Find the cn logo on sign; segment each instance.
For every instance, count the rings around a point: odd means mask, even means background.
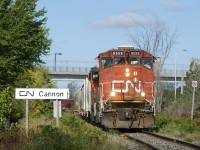
[[[23,91],[19,91],[19,96],[28,96],[31,95],[29,96],[34,96],[34,91],[25,91],[21,90]]]
[[[50,89],[46,88],[16,88],[15,93],[15,99],[68,99],[69,97],[69,89],[58,89],[48,88]]]
[[[197,87],[197,83],[198,85],[197,81],[192,81],[192,87]]]

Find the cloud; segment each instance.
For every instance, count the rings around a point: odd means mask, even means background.
[[[153,11],[153,7],[150,5],[145,4],[141,3],[143,4],[139,4],[131,6],[128,10],[130,12],[134,12],[138,13],[138,12],[142,13],[147,12],[152,12]]]
[[[125,13],[123,14],[122,14],[111,16],[105,19],[106,20],[94,21],[92,24],[93,27],[122,27],[122,28],[125,27],[129,27],[140,24],[144,24],[148,23],[154,19],[148,18],[147,18],[143,16],[133,13]]]
[[[165,8],[169,10],[176,11],[180,11],[184,10],[188,8],[189,7],[185,4],[170,0],[163,0],[162,2],[161,0],[161,5]]]

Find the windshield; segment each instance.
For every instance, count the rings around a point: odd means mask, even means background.
[[[102,68],[106,68],[112,66],[112,58],[110,57],[104,57],[104,59],[103,57],[101,61],[102,67]]]
[[[152,67],[152,59],[150,58],[141,58],[141,65],[143,65],[143,66],[148,68],[151,69]]]
[[[114,60],[114,64],[117,65],[121,64],[125,64],[125,58],[123,57],[115,57]]]
[[[128,63],[131,65],[135,65],[139,64],[138,58],[129,57],[128,59]]]

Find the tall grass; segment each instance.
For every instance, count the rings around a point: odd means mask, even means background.
[[[0,149],[11,150],[81,150],[89,150],[87,149],[94,150],[98,149],[105,150],[124,150],[128,148],[119,143],[109,138],[108,134],[112,133],[105,133],[100,129],[92,126],[86,123],[82,120],[77,118],[72,114],[65,114],[60,121],[60,127],[59,129],[51,125],[40,125],[29,130],[28,136],[26,136],[24,129],[14,126],[9,129],[2,129],[0,136]]]
[[[156,117],[156,125],[160,127],[160,132],[162,132],[166,134],[172,135],[173,136],[182,138],[189,142],[195,141],[200,141],[200,127],[197,121],[196,120],[192,120],[191,122],[190,118],[173,118],[169,115],[163,114],[158,114]]]

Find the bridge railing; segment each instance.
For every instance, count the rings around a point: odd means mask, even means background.
[[[173,64],[165,64],[163,67],[161,74],[163,76],[175,76],[175,65]],[[176,75],[179,77],[186,77],[186,72],[189,70],[189,66],[188,65],[178,64],[177,63],[176,70]],[[155,65],[155,70],[156,68],[157,67],[158,67],[156,63]]]
[[[175,70],[173,69],[163,69],[161,73],[162,76],[175,76]],[[178,76],[180,76],[183,77],[181,76],[186,77],[186,72],[189,70],[176,70],[176,75]]]
[[[58,61],[55,69],[55,66],[53,62],[52,60],[50,64],[49,62],[45,65],[44,66],[51,72],[55,72],[59,73],[60,72],[65,73],[63,72],[74,73],[88,73],[90,71],[91,67],[93,67],[95,66],[95,62],[91,62],[75,61]],[[175,76],[175,73],[174,64],[165,64],[162,70],[161,75],[166,76]],[[188,70],[188,65],[183,65],[177,64],[176,75],[180,77],[185,77]]]
[[[57,72],[57,73],[61,72],[64,73],[62,72],[75,73],[89,73],[89,72],[91,68],[92,67],[72,67],[68,66],[70,67],[64,66],[58,66],[57,65],[56,70],[54,66],[45,66],[49,71],[50,72]]]
[[[45,66],[50,72],[59,73],[89,73],[89,72],[91,68],[89,67],[68,67],[62,66],[58,66],[57,65],[56,70],[54,66]],[[160,75],[163,76],[175,76],[175,70],[173,69],[163,69]],[[186,77],[186,74],[187,70],[177,70],[176,72],[177,78],[178,76],[181,77]]]

